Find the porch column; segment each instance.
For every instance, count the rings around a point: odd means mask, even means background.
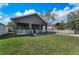
[[[32,34],[32,25],[30,23],[29,26],[30,34]]]
[[[40,30],[40,34],[41,32],[41,23],[39,26]]]
[[[15,34],[17,34],[17,24],[14,24],[13,29]]]
[[[47,34],[47,25],[45,25],[45,28]]]

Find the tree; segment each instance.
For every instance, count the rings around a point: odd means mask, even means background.
[[[7,25],[8,27],[8,31],[11,32],[13,31],[13,26],[11,22],[10,21]]]
[[[68,17],[67,26],[69,28],[73,30],[74,30],[74,31],[76,34],[79,29],[79,14],[77,9],[76,11],[72,12],[69,13],[67,17]]]
[[[52,10],[49,10],[46,14],[45,12],[43,13],[44,14],[44,19],[48,22],[48,21],[52,20],[52,21],[55,21],[57,16],[59,16],[56,13],[53,12],[53,13],[51,13],[52,12]],[[51,22],[52,23],[52,22]],[[51,25],[52,25],[52,24]]]
[[[55,26],[57,29],[64,30],[65,28],[65,24],[62,20],[61,22],[55,24]]]

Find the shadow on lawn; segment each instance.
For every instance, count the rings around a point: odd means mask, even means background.
[[[29,36],[31,35],[17,35],[13,33],[8,33],[0,36],[0,40],[9,38],[18,37]]]
[[[28,37],[26,36],[32,37],[39,36],[48,35],[55,34],[55,32],[48,32],[46,33],[42,33],[34,35],[33,34],[23,35],[17,35],[13,33],[8,33],[0,36],[0,40],[9,38],[16,37],[26,37],[24,36]]]

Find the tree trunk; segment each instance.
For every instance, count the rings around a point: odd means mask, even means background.
[[[73,22],[74,34],[78,33],[77,32],[77,30],[76,25],[73,21],[72,24]]]

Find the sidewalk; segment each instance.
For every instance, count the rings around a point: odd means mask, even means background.
[[[63,35],[70,36],[79,37],[79,35],[77,34],[68,34],[56,33],[56,35]]]

